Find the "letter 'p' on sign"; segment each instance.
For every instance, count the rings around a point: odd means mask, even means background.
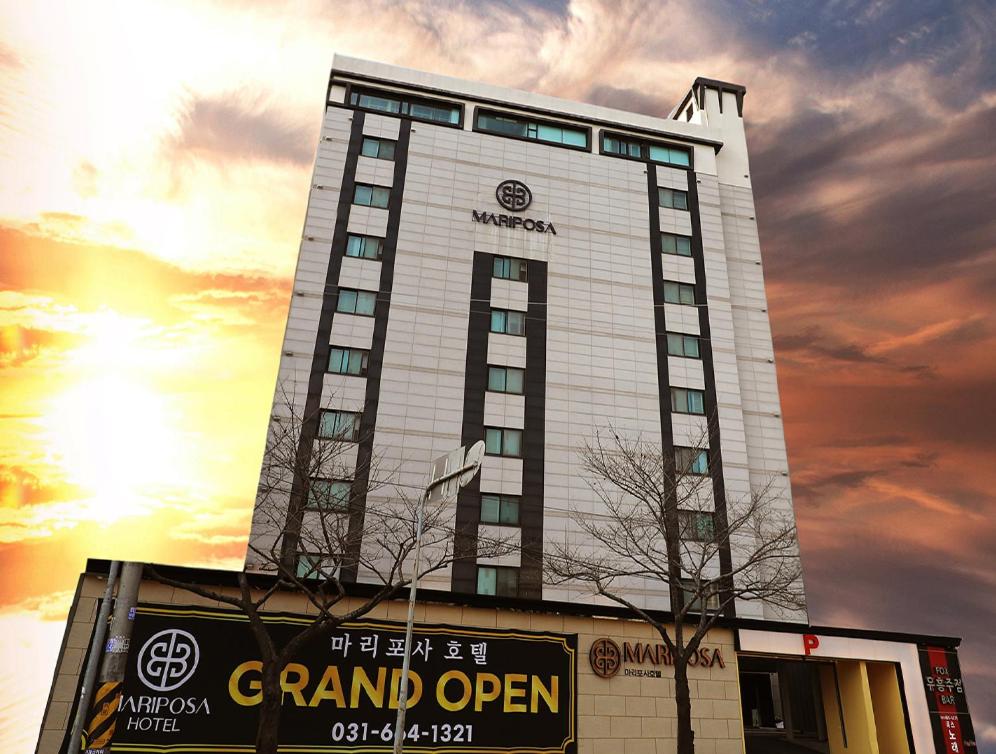
[[[803,637],[804,652],[807,656],[811,654],[812,650],[817,649],[820,645],[820,640],[816,635],[808,634],[804,634]]]

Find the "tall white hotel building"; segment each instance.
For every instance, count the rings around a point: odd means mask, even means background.
[[[287,412],[287,395],[309,421],[304,444],[331,432],[356,436],[357,473],[348,485],[362,510],[368,458],[377,457],[413,488],[423,484],[430,461],[455,447],[486,439],[488,450],[479,479],[461,492],[456,507],[457,529],[511,525],[524,554],[493,561],[462,560],[425,583],[436,589],[558,601],[592,601],[588,588],[545,585],[540,561],[546,543],[572,537],[571,510],[597,512],[598,502],[581,467],[577,449],[602,430],[676,448],[709,445],[698,466],[710,476],[715,517],[764,486],[791,517],[791,493],[743,119],[744,87],[700,78],[669,118],[658,118],[337,56],[332,70],[280,365],[274,416]],[[666,585],[632,583],[627,593],[640,604],[665,610],[669,604]],[[754,601],[735,605],[739,617],[806,620]],[[257,516],[253,535],[259,542],[267,535]]]

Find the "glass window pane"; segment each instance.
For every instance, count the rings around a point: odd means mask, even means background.
[[[691,467],[691,471],[696,474],[704,474],[708,473],[708,466],[707,453],[704,451],[697,451]]]
[[[507,314],[507,322],[506,333],[513,335],[525,335],[525,321],[524,314],[520,312],[515,312],[509,311]]]
[[[618,140],[612,137],[606,136],[603,141],[603,147],[605,152],[608,153],[618,154],[622,153],[622,145]]]
[[[394,160],[395,143],[391,141],[379,141],[378,157],[387,160]]]
[[[500,498],[495,495],[488,495],[482,494],[481,499],[481,521],[488,523],[495,523],[499,522],[500,512]]]
[[[337,311],[345,313],[354,313],[356,308],[357,292],[352,290],[344,289],[340,289],[337,304]]]
[[[362,291],[357,293],[356,313],[364,315],[373,315],[375,311],[376,299],[376,294],[369,292]]]
[[[329,493],[329,504],[333,507],[339,509],[347,509],[351,488],[351,482],[345,481],[335,481],[331,483]]]
[[[682,336],[677,334],[667,333],[667,347],[669,355],[679,356],[683,356],[684,354],[682,347]]]
[[[628,145],[628,150],[629,156],[637,158],[642,158],[641,145],[638,143],[632,143]]]
[[[362,94],[359,98],[359,106],[394,113],[400,112],[400,101],[366,94]]]
[[[679,294],[679,287],[677,283],[664,281],[663,286],[663,290],[665,302],[670,303],[680,303]]]
[[[690,157],[688,151],[677,149],[669,149],[668,161],[674,164],[684,166],[689,166],[690,162]]]
[[[362,374],[364,370],[365,353],[356,349],[351,349],[348,353],[348,361],[347,370],[349,374],[358,375]]]
[[[346,251],[345,250],[346,256],[355,257],[361,256],[363,248],[363,240],[361,236],[349,235],[347,238]]]
[[[503,431],[503,455],[517,457],[521,455],[521,431],[507,429]]]
[[[497,577],[496,569],[491,567],[478,567],[477,593],[484,595],[496,595]]]
[[[364,138],[361,147],[361,154],[370,157],[378,157],[379,145],[376,140],[369,138]]]
[[[588,136],[587,132],[571,129],[564,129],[564,143],[574,146],[587,147],[588,143]]]
[[[489,367],[488,384],[488,391],[505,392],[506,388],[506,369],[499,367]]]
[[[497,574],[496,594],[500,596],[517,596],[518,576],[517,570],[510,568],[501,568],[496,570]]]
[[[662,251],[665,253],[674,254],[678,253],[677,245],[678,237],[673,234],[667,233],[662,233]]]
[[[478,115],[478,124],[480,129],[498,133],[522,137],[527,137],[528,125],[525,121],[518,121],[514,119],[489,115],[483,113]]]
[[[695,299],[694,288],[686,285],[680,285],[680,304],[693,305],[695,304]]]
[[[683,256],[692,256],[691,247],[691,239],[686,236],[676,236],[675,239],[676,249],[676,253]]]
[[[372,197],[372,191],[371,187],[362,185],[356,185],[354,192],[354,203],[363,206],[370,206]]]
[[[518,525],[519,521],[519,501],[513,498],[503,497],[501,503],[499,517],[499,522],[503,524]]]
[[[320,558],[316,556],[306,555],[299,555],[296,573],[297,577],[302,579],[311,578],[318,578],[320,567]]]
[[[344,370],[348,352],[343,349],[333,347],[330,350],[328,371],[334,373],[342,373]]]
[[[505,381],[504,388],[505,392],[516,394],[523,394],[524,370],[513,368],[508,368],[503,371],[505,371]]]
[[[372,191],[371,206],[379,208],[387,208],[389,203],[390,191],[389,189],[382,187],[373,187]]]
[[[489,428],[486,431],[485,444],[486,442],[486,453],[493,455],[501,455],[502,449],[502,433],[501,429]]]
[[[672,208],[683,210],[688,210],[687,196],[687,192],[675,191],[672,195]]]
[[[563,143],[563,128],[541,124],[537,124],[537,136],[538,140],[555,143]]]
[[[687,391],[688,409],[689,412],[699,414],[704,414],[704,396],[702,392],[698,391]]]
[[[680,412],[687,412],[687,398],[683,389],[677,388],[671,388],[671,407],[673,411]]]
[[[688,336],[683,336],[683,343],[684,355],[689,357],[698,358],[700,357],[699,348],[699,342],[697,338]]]
[[[490,331],[496,333],[504,333],[506,330],[506,313],[502,310],[492,310],[491,315],[491,322]]]
[[[512,278],[519,281],[526,281],[527,265],[525,260],[513,260],[513,269]]]

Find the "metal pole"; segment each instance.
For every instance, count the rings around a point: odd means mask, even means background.
[[[73,725],[66,747],[66,754],[78,754],[82,749],[81,736],[86,716],[89,710],[92,693],[100,660],[100,651],[106,634],[114,588],[120,568],[120,561],[111,561],[104,596],[97,616],[94,634],[92,638]]]
[[[110,633],[100,670],[99,683],[92,713],[87,726],[88,754],[109,753],[115,731],[118,708],[120,703],[136,607],[142,578],[143,563],[126,562],[123,566],[120,583],[110,625]]]
[[[476,470],[480,464],[471,464],[446,474],[430,482],[421,498],[417,516],[416,540],[414,557],[415,561],[410,587],[405,643],[398,711],[394,739],[394,754],[403,754],[404,724],[407,704],[413,628],[417,586],[419,576],[421,545],[425,511],[425,504],[434,488],[471,470]]]

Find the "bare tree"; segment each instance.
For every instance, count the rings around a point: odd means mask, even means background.
[[[419,578],[447,567],[455,560],[452,500],[428,502],[420,490],[400,485],[398,468],[384,474],[376,455],[357,451],[362,429],[359,416],[327,409],[308,415],[296,405],[293,396],[284,393],[276,403],[265,449],[247,558],[248,571],[237,573],[237,589],[229,592],[169,577],[152,566],[146,568],[152,579],[231,606],[245,614],[262,662],[261,695],[255,750],[261,754],[277,753],[282,700],[281,676],[286,665],[310,642],[328,635],[344,623],[363,617],[411,583],[419,508],[423,510],[422,553]],[[285,642],[277,640],[264,618],[268,603],[278,594],[290,592],[300,594],[309,608],[310,622]],[[506,541],[479,539],[473,555],[492,558],[512,549]],[[349,588],[356,580],[371,585],[361,590]]]
[[[707,474],[710,458],[705,434],[687,448],[663,449],[660,444],[624,438],[611,429],[611,440],[599,433],[580,450],[580,458],[602,510],[594,514],[573,510],[570,515],[578,530],[576,541],[550,547],[544,564],[549,579],[555,583],[581,582],[590,586],[595,593],[623,606],[652,626],[670,652],[674,667],[678,754],[694,754],[694,744],[687,668],[708,631],[736,602],[759,601],[787,610],[805,609],[795,525],[790,511],[780,507],[770,483],[739,500],[727,500],[725,510],[714,510],[711,476]],[[667,585],[670,615],[639,605],[632,589]]]

